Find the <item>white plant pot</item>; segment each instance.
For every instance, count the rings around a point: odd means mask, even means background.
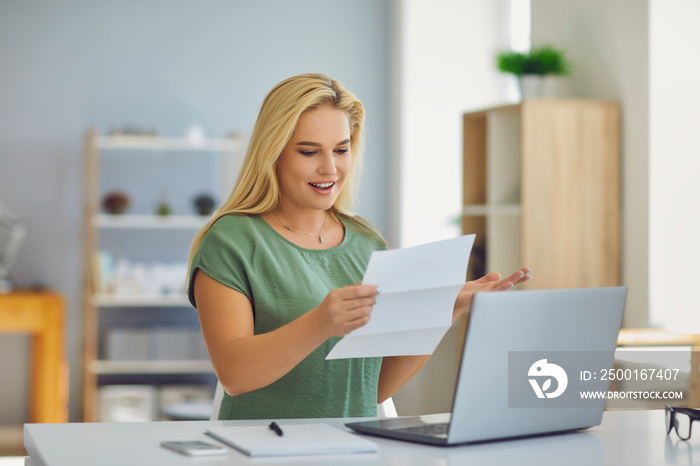
[[[518,84],[521,96],[521,99],[542,97],[544,94],[544,87],[545,77],[542,75],[522,75],[518,77]]]

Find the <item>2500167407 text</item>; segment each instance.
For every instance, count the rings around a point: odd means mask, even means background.
[[[676,381],[680,369],[662,369],[658,368],[638,369],[624,369],[620,368],[616,369],[602,369],[598,372],[585,371],[580,371],[580,380],[584,381],[591,380],[596,380],[613,381],[617,380],[624,381],[651,381],[655,380],[664,381]]]

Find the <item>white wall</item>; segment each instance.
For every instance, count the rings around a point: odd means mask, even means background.
[[[646,0],[532,0],[532,45],[551,43],[565,49],[573,64],[573,73],[568,79],[557,79],[553,94],[559,96],[608,99],[619,101],[621,108],[622,237],[622,283],[630,288],[623,325],[630,327],[646,326],[648,322],[648,297],[650,287],[657,286],[649,278],[649,77],[648,73],[649,65],[649,14]]]
[[[391,17],[395,19],[393,38],[395,58],[394,76],[400,79],[393,81],[394,91],[392,113],[399,120],[393,122],[394,206],[398,206],[399,238],[391,245],[404,247],[461,235],[461,229],[457,221],[462,208],[462,113],[467,110],[503,103],[507,95],[507,79],[496,71],[493,60],[496,50],[508,47],[508,0],[489,1],[421,0],[397,0],[392,3]],[[451,406],[459,347],[456,326],[442,342],[426,367],[394,397],[400,415],[446,412]]]
[[[164,136],[180,136],[189,124],[200,123],[210,137],[220,137],[232,130],[249,131],[266,92],[280,80],[302,72],[324,72],[338,79],[361,98],[367,110],[367,161],[363,179],[359,212],[388,234],[388,100],[388,0],[265,0],[212,0],[205,2],[170,0],[99,2],[87,0],[44,1],[30,0],[5,0],[0,3],[0,198],[18,217],[29,223],[29,235],[13,270],[13,278],[24,287],[38,282],[67,296],[67,354],[70,367],[70,420],[80,420],[82,325],[81,294],[83,257],[81,207],[81,147],[85,131],[92,126],[103,132],[116,125],[132,124],[154,127]],[[13,356],[0,361],[0,425],[26,421],[27,347],[24,337],[0,337],[0,354]],[[188,183],[188,174],[182,172],[182,183]]]
[[[694,0],[568,0],[532,0],[532,43],[553,42],[569,51],[575,67],[572,79],[560,83],[559,94],[583,97],[611,98],[620,101],[622,113],[622,195],[623,221],[622,252],[623,284],[630,288],[624,325],[629,327],[656,326],[692,333],[700,333],[700,298],[697,292],[698,239],[700,235],[700,204],[697,200],[697,187],[700,182],[700,160],[696,134],[700,125],[700,88],[697,77],[700,73],[700,65],[696,58],[700,35],[696,20],[700,17],[700,4]]]
[[[402,22],[401,41],[401,139],[400,236],[398,245],[404,247],[456,236],[462,233],[457,218],[461,215],[462,201],[462,113],[467,110],[504,103],[507,93],[507,78],[497,72],[494,65],[495,51],[508,47],[508,0],[486,2],[479,0],[460,1],[450,0],[405,0],[400,2]]]
[[[697,141],[700,128],[700,65],[698,59],[700,4],[697,0],[650,0],[650,102],[649,106],[650,148],[649,183],[650,187],[649,246],[650,319],[653,324],[688,333],[700,333],[700,298],[697,281],[700,252],[700,200],[698,195],[700,183],[700,146]]]

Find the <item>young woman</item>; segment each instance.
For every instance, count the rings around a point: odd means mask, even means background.
[[[322,74],[307,74],[289,78],[272,89],[263,102],[237,183],[228,199],[194,239],[190,256],[189,299],[198,310],[204,338],[216,373],[226,392],[219,413],[219,419],[375,416],[377,404],[389,398],[425,364],[429,356],[325,360],[325,356],[342,336],[368,323],[378,290],[376,286],[359,285],[372,251],[388,248],[380,234],[366,221],[352,213],[355,186],[362,160],[364,112],[361,102],[336,81]],[[453,321],[468,309],[475,291],[503,290],[529,279],[529,269],[521,269],[502,281],[497,273],[466,283],[455,304]]]

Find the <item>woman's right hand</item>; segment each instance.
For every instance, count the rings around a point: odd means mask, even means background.
[[[369,321],[372,308],[376,301],[376,297],[378,293],[378,286],[355,284],[332,290],[314,310],[320,329],[328,336],[343,336],[356,329],[366,325]]]

